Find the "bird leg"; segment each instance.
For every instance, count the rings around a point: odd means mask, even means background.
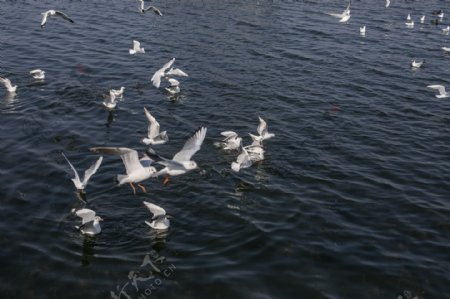
[[[136,195],[136,189],[133,184],[134,183],[130,182],[130,186],[131,186],[133,190],[133,194]]]
[[[166,185],[169,183],[169,176],[166,176],[163,181],[163,184]]]
[[[146,189],[143,185],[139,184],[138,185],[137,183],[138,187],[140,187],[143,192],[146,193],[147,193]]]

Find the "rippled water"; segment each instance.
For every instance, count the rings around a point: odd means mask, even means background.
[[[342,12],[345,1],[155,1],[165,16],[138,15],[134,1],[0,1],[0,74],[19,86],[16,97],[8,98],[1,89],[0,116],[0,220],[0,294],[5,298],[114,298],[122,289],[129,298],[413,298],[447,298],[450,273],[449,234],[450,151],[449,146],[450,102],[436,99],[427,84],[449,84],[450,56],[439,49],[450,44],[450,38],[429,22],[435,9],[450,10],[450,1],[393,1],[390,9],[384,9],[384,1],[354,1],[350,24],[341,24],[324,12]],[[149,108],[169,134],[170,142],[157,149],[168,157],[177,151],[190,133],[200,126],[208,126],[207,139],[195,158],[203,171],[173,178],[167,187],[158,179],[147,181],[148,193],[134,196],[128,186],[117,187],[112,178],[125,170],[117,157],[107,156],[87,189],[88,206],[104,218],[102,233],[94,238],[83,237],[72,227],[80,222],[70,211],[83,205],[76,197],[67,166],[60,153],[65,152],[79,170],[86,168],[97,158],[88,147],[120,145],[145,150],[139,140],[147,133],[143,106]],[[266,160],[235,175],[229,169],[237,154],[222,152],[213,146],[223,130],[234,130],[243,136],[256,130],[258,116],[265,118],[276,137],[267,141]],[[171,58],[177,57],[176,65],[191,75],[181,79],[182,95],[173,99],[150,85],[150,75]],[[151,216],[142,204],[143,199],[161,205],[175,217],[168,233],[156,233],[143,223]],[[111,115],[101,107],[103,93],[125,85],[125,99]],[[51,8],[63,10],[75,20],[74,24],[51,18],[43,31],[39,26],[41,12]],[[409,12],[416,20],[426,13],[427,21],[408,30],[403,22]],[[46,71],[45,83],[32,82],[27,73],[36,67]],[[140,40],[147,53],[130,57],[128,51],[133,39]],[[424,68],[414,71],[408,67],[412,58],[425,59]],[[358,35],[361,25],[367,25],[367,37]],[[147,256],[154,265],[142,263]],[[133,274],[140,278],[133,287]]]

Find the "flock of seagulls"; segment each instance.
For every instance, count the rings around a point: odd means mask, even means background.
[[[348,22],[351,16],[351,0],[350,0],[345,10],[341,13],[328,13],[332,16],[340,19],[339,22],[344,23]],[[440,85],[429,85],[426,87],[436,90],[440,93],[436,94],[436,98],[445,98],[450,97],[450,93],[446,92],[444,86]],[[432,19],[431,23],[437,25],[443,21],[444,15],[443,10],[439,10],[431,12],[437,18],[433,20]],[[413,59],[410,64],[413,69],[417,69],[422,67],[424,60]],[[409,28],[414,28],[414,21],[409,13],[406,18],[405,25]],[[450,24],[442,29],[442,33],[449,36],[450,30]],[[360,27],[360,35],[364,37],[366,34],[366,25]],[[385,8],[388,8],[392,2],[390,0],[386,0]],[[425,15],[420,16],[420,23],[425,23]],[[441,47],[446,52],[450,52],[450,47]]]

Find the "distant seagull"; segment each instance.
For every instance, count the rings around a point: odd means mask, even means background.
[[[446,92],[445,87],[442,85],[428,85],[427,88],[433,89],[438,91],[439,93],[440,94],[434,95],[438,98],[446,98],[450,97],[450,93],[448,92]]]
[[[17,89],[17,85],[13,86],[12,87],[11,81],[7,78],[0,77],[0,83],[4,85],[6,89],[9,93],[14,93]]]
[[[238,134],[232,131],[225,131],[220,133],[221,135],[225,137],[222,141],[223,142],[217,142],[216,141],[215,146],[219,147],[225,150],[234,150],[238,149],[241,145],[242,141],[242,138],[238,136]]]
[[[433,11],[433,15],[436,15],[437,17],[442,19],[444,17],[444,13],[443,10],[436,10],[438,11]]]
[[[145,49],[140,47],[140,42],[135,40],[133,40],[133,49],[129,49],[130,56],[131,55],[133,55],[139,53],[145,53]]]
[[[449,34],[450,30],[450,26],[446,26],[448,27],[442,29],[442,32],[447,35]]]
[[[45,78],[45,71],[43,71],[39,69],[34,69],[36,70],[32,70],[28,73],[30,73],[31,76],[32,74],[33,79],[40,80],[44,80]]]
[[[414,26],[414,22],[411,18],[410,14],[408,14],[405,24],[408,28],[413,28]]]
[[[170,83],[170,86],[164,89],[166,90],[170,93],[172,94],[176,94],[180,92],[180,89],[179,84],[180,84],[178,80],[172,78],[168,78],[168,82]]]
[[[123,98],[123,94],[125,89],[126,88],[122,86],[121,88],[117,90],[118,89],[112,89],[111,88],[110,93],[115,94],[113,95],[117,98]]]
[[[147,156],[142,157],[144,158],[139,159],[137,151],[129,148],[121,147],[97,147],[89,149],[93,152],[103,154],[111,154],[120,155],[126,169],[126,175],[117,175],[118,186],[129,183],[133,190],[133,193],[136,194],[136,189],[133,183],[139,183],[151,177],[155,176],[156,170],[152,165],[153,162],[154,161]],[[137,184],[144,193],[146,190],[144,186],[140,184]]]
[[[236,172],[239,172],[241,169],[248,168],[253,164],[247,151],[245,148],[242,148],[240,153],[238,157],[237,158],[236,162],[232,162],[231,167],[232,170]]]
[[[337,18],[341,19],[345,17],[350,15],[350,11],[351,1],[349,1],[349,3],[345,10],[341,13],[340,14],[338,13],[331,13],[328,15],[330,15]]]
[[[84,176],[82,181],[81,181],[77,171],[72,164],[65,155],[66,154],[62,153],[63,156],[68,163],[74,174],[74,177],[70,179],[72,180],[76,188],[78,193],[80,194],[82,199],[85,200],[84,195],[85,195],[85,191],[84,190],[86,187],[91,176],[95,174],[100,166],[102,162],[103,158],[102,156],[84,172]]]
[[[153,6],[148,6],[150,7],[145,8],[145,5],[144,0],[138,0],[139,4],[139,9],[141,13],[145,13],[146,11],[151,10],[156,14],[160,16],[162,16],[162,14],[159,9]]]
[[[104,106],[109,110],[111,110],[115,108],[117,104],[117,99],[115,95],[115,93],[110,90],[109,94],[109,98],[108,96],[105,96],[103,103]]]
[[[257,128],[257,133],[258,131],[259,136],[257,136],[250,134],[250,135],[254,141],[258,141],[262,142],[263,141],[271,138],[275,136],[275,134],[271,133],[268,132],[268,127],[266,121],[260,117],[258,117],[259,119],[259,124]]]
[[[442,47],[442,51],[443,50],[446,52],[450,52],[450,47]]]
[[[387,9],[390,5],[390,0],[386,0],[385,8],[386,7]]]
[[[409,21],[413,20],[412,19],[409,13],[406,20]]]
[[[364,27],[360,27],[360,34],[363,36],[365,36],[366,32],[366,26],[362,26]]]
[[[200,149],[206,135],[207,129],[206,127],[201,127],[195,131],[191,137],[186,141],[183,147],[179,152],[175,154],[172,160],[164,158],[156,154],[153,149],[149,149],[146,153],[150,155],[154,155],[163,160],[156,162],[166,167],[158,171],[157,175],[167,175],[163,182],[165,184],[167,184],[169,180],[168,176],[176,176],[184,174],[190,171],[199,168],[196,162],[191,160],[192,156]]]
[[[166,211],[162,208],[154,204],[144,201],[143,203],[149,210],[153,215],[151,222],[145,221],[146,224],[152,228],[155,229],[161,230],[168,229],[170,225],[170,220],[171,216],[166,214]]]
[[[175,61],[175,58],[173,58],[168,62],[161,68],[155,72],[151,79],[153,85],[157,88],[161,87],[160,86],[161,78],[163,78],[165,75],[166,70],[168,70],[172,66]]]
[[[50,16],[59,16],[68,21],[72,23],[74,23],[74,21],[65,14],[59,11],[51,10],[49,10],[43,13],[42,14],[41,28],[44,28],[47,21],[47,18]]]
[[[96,214],[94,210],[84,208],[79,210],[75,212],[78,217],[82,218],[82,225],[80,226],[75,226],[76,229],[80,231],[84,234],[91,235],[95,235],[101,233],[101,227],[99,221],[103,221],[102,217],[96,216]]]
[[[422,25],[425,21],[425,15],[423,15],[420,19],[420,23],[422,23]]]
[[[142,138],[142,142],[147,145],[157,145],[166,143],[169,140],[166,131],[160,132],[160,125],[156,120],[149,112],[144,106],[144,111],[146,116],[149,123],[148,128],[148,133],[147,138]]]
[[[423,64],[424,61],[417,60],[413,59],[415,60],[412,60],[411,65],[412,68],[420,68]]]

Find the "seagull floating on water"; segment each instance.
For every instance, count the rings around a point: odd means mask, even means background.
[[[145,49],[140,47],[140,42],[135,40],[133,40],[133,49],[129,49],[129,54],[132,55],[140,53],[145,53]]]
[[[362,26],[364,27],[360,27],[360,34],[363,36],[365,36],[366,32],[366,26]]]
[[[448,92],[446,92],[445,87],[442,85],[428,85],[427,88],[433,89],[438,91],[440,93],[435,95],[437,99],[438,98],[446,98],[450,97],[450,93]]]
[[[423,64],[424,61],[417,60],[413,59],[415,60],[412,60],[411,65],[411,67],[416,68],[420,68]]]
[[[150,7],[145,8],[145,5],[144,0],[138,0],[139,4],[139,10],[141,13],[145,13],[146,11],[151,10],[156,14],[160,16],[162,16],[162,15],[161,11],[157,8],[153,6],[148,6]]]
[[[423,15],[420,19],[420,23],[422,23],[422,25],[425,21],[425,15]]]
[[[76,188],[78,193],[80,194],[82,199],[85,200],[85,192],[84,190],[86,187],[90,178],[96,173],[102,162],[103,158],[102,156],[84,172],[84,176],[82,182],[80,179],[79,175],[77,171],[72,164],[65,155],[63,152],[62,155],[68,163],[74,174],[74,177],[70,179],[72,180]]]
[[[147,145],[157,145],[166,143],[169,140],[166,131],[160,132],[160,125],[156,120],[149,112],[144,106],[144,111],[146,116],[149,123],[148,128],[148,133],[147,138],[142,138],[142,142]]]
[[[409,13],[408,15],[405,24],[406,26],[410,28],[414,27],[414,22],[411,17]]]
[[[448,35],[450,31],[450,26],[446,26],[448,27],[443,28],[442,31],[444,34]]]
[[[122,86],[121,88],[117,90],[118,89],[112,89],[111,88],[110,93],[115,94],[113,95],[117,98],[123,98],[123,94],[125,89],[126,88]]]
[[[219,147],[225,150],[235,150],[239,148],[241,146],[242,138],[238,136],[238,134],[232,131],[225,131],[220,133],[221,135],[225,137],[222,141],[223,142],[217,142],[216,141],[215,146]]]
[[[43,71],[39,69],[34,69],[36,70],[32,70],[28,73],[30,73],[31,76],[32,74],[33,79],[40,80],[44,80],[45,78],[45,71]]]
[[[53,10],[49,10],[43,13],[42,12],[41,28],[44,28],[47,21],[47,18],[50,16],[59,16],[68,21],[72,23],[74,23],[74,21],[65,14],[59,11]]]
[[[180,92],[180,89],[179,84],[180,84],[178,80],[172,78],[168,78],[168,82],[170,83],[170,86],[165,88],[165,90],[169,92],[171,94],[176,94]]]
[[[156,162],[166,167],[158,171],[157,175],[167,175],[163,183],[167,184],[169,180],[169,176],[176,176],[184,174],[190,171],[199,168],[196,162],[191,160],[192,156],[200,149],[206,135],[207,129],[206,127],[201,127],[195,131],[191,137],[186,141],[183,147],[179,152],[175,154],[171,160],[162,157],[156,154],[154,150],[150,148],[147,152],[150,156],[154,155],[163,160]]]
[[[96,214],[94,210],[84,208],[77,211],[75,213],[78,217],[82,218],[82,225],[80,226],[75,226],[76,229],[80,231],[84,234],[91,235],[95,235],[101,233],[101,229],[100,222],[98,221],[103,221],[102,217],[96,216]]]
[[[145,221],[146,224],[152,228],[155,229],[161,230],[168,229],[170,225],[170,220],[171,216],[166,214],[166,212],[163,208],[151,203],[144,201],[143,203],[149,210],[153,215],[151,222]]]
[[[183,76],[187,78],[188,74],[181,70],[176,68],[171,68],[175,61],[175,58],[173,58],[168,62],[161,68],[155,72],[151,79],[152,84],[157,88],[159,88],[160,87],[161,79],[167,77],[168,80],[168,76]]]
[[[105,96],[103,103],[104,106],[109,110],[111,110],[115,108],[117,104],[117,100],[116,96],[114,92],[110,90],[109,94],[109,98],[108,96]]]
[[[0,83],[4,85],[6,89],[9,93],[15,93],[17,89],[17,85],[13,86],[10,80],[7,78],[0,77]]]
[[[156,169],[152,166],[153,160],[146,155],[143,158],[139,159],[137,151],[133,149],[122,147],[97,147],[89,149],[93,152],[103,154],[109,154],[120,155],[126,169],[126,175],[117,175],[118,186],[129,183],[133,190],[133,193],[136,194],[136,190],[133,183],[138,183],[138,185],[144,193],[146,191],[145,187],[139,183],[149,178],[154,177],[156,173]]]

